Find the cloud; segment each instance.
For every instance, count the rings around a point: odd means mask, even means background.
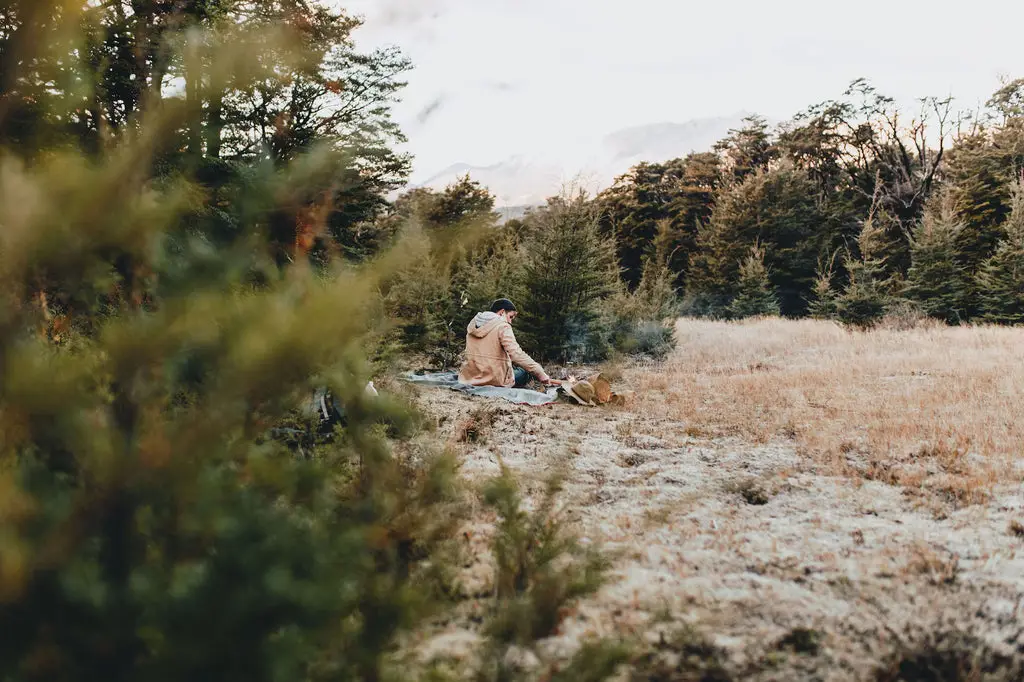
[[[446,8],[445,0],[386,0],[380,10],[379,21],[384,26],[416,26],[435,21],[440,18]]]
[[[424,107],[420,111],[416,117],[417,121],[420,125],[424,125],[443,105],[448,96],[444,92],[433,99]]]

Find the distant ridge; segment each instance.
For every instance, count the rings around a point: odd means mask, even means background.
[[[664,122],[626,128],[612,132],[596,140],[586,141],[563,153],[548,149],[536,155],[518,154],[500,162],[488,165],[457,163],[435,172],[410,186],[441,189],[466,173],[488,188],[497,198],[497,206],[510,209],[509,217],[519,217],[527,207],[540,205],[567,186],[579,186],[594,193],[609,186],[632,166],[642,162],[661,162],[684,156],[692,152],[708,151],[732,129],[739,127],[747,113],[743,112],[730,116],[696,119],[683,123]]]

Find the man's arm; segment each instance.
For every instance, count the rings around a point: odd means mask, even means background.
[[[514,365],[518,365],[529,372],[544,384],[552,381],[546,373],[541,365],[538,363],[523,350],[516,340],[514,333],[510,325],[505,325],[500,332],[500,337],[501,343],[505,351],[509,356]]]

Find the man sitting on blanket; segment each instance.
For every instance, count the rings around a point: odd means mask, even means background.
[[[490,312],[479,312],[468,325],[465,359],[459,375],[459,382],[475,386],[489,386],[522,388],[528,384],[532,375],[545,385],[557,385],[561,383],[551,379],[541,366],[522,350],[515,337],[511,325],[519,312],[509,299],[499,299],[492,304]]]

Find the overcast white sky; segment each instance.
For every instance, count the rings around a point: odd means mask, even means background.
[[[868,77],[880,90],[900,99],[953,94],[966,107],[982,102],[999,86],[999,76],[1024,77],[1024,53],[1020,39],[1024,10],[1023,0],[639,0],[337,0],[347,9],[368,19],[357,36],[361,48],[398,44],[416,65],[397,113],[417,157],[415,176],[424,176],[458,161],[481,165],[498,162],[515,153],[556,155],[582,140],[629,126],[753,111],[783,120],[808,105],[840,94],[853,78]]]

